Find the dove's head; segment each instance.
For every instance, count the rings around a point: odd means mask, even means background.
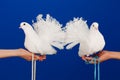
[[[90,28],[90,30],[98,30],[99,24],[97,22],[93,22]]]
[[[21,22],[20,25],[19,29],[20,28],[24,30],[27,29],[31,29],[32,28],[31,25],[26,22]]]

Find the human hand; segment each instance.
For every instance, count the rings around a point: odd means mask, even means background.
[[[99,58],[99,62],[101,62],[111,59],[111,53],[113,52],[108,51],[104,51],[106,50],[102,51],[97,54],[96,54]],[[82,56],[82,59],[86,61],[92,61],[91,64],[94,64],[93,57]],[[97,62],[95,63],[98,63],[98,59]]]
[[[32,54],[34,54],[24,49],[19,49],[19,57],[20,57],[28,61],[31,61],[32,59]],[[34,60],[37,60],[42,61],[46,59],[46,55],[41,56],[35,55],[34,56]]]

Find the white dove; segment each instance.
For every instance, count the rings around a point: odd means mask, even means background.
[[[64,40],[64,33],[61,28],[62,26],[58,21],[48,15],[47,14],[46,19],[45,21],[42,17],[42,14],[40,14],[39,16],[38,14],[37,21],[38,22],[33,23],[33,27],[29,24],[27,22],[23,22],[20,24],[20,28],[22,28],[25,34],[25,40],[24,44],[26,49],[27,49],[31,52],[33,53],[37,53],[43,55],[49,54],[47,55],[55,54],[56,52],[56,50],[51,46],[54,46],[60,49],[63,49],[64,47],[62,43]],[[34,26],[34,30],[33,28]]]
[[[53,48],[52,47],[49,43],[40,38],[36,32],[34,30],[31,25],[25,22],[23,22],[19,25],[21,26],[20,29],[21,27],[24,31],[25,35],[25,40],[24,44],[26,49],[27,49],[31,52],[33,53],[37,53],[42,55],[49,54],[55,54],[56,52],[57,51]]]
[[[76,44],[80,43],[79,51],[78,53],[81,58],[83,56],[86,55],[88,56],[100,51],[103,50],[103,49],[105,45],[105,41],[103,35],[99,32],[98,27],[99,26],[97,22],[93,22],[89,29],[87,24],[86,22],[88,21],[85,21],[81,18],[74,18],[74,20],[67,23],[65,29],[66,27],[66,41],[65,39],[66,44],[68,44],[66,48],[69,49],[70,49],[76,45]]]
[[[39,54],[44,55],[51,55],[56,53],[57,51],[51,46],[54,46],[60,49],[63,49],[64,47],[63,43],[64,41],[64,35],[65,35],[61,28],[62,26],[57,20],[51,17],[49,16],[51,15],[47,15],[45,20],[44,18],[43,20],[42,15],[42,14],[40,14],[39,16],[38,14],[37,21],[38,22],[33,23],[33,27],[29,24],[27,22],[23,22],[20,24],[20,28],[22,28],[25,34],[25,39],[24,44],[25,48],[29,50],[30,52]],[[35,80],[36,78],[36,61],[33,61],[34,57],[34,54],[32,57],[32,80]],[[34,26],[34,30],[33,28]]]

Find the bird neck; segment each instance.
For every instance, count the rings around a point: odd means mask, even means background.
[[[92,28],[91,27],[90,32],[98,32],[98,30]]]
[[[35,34],[35,30],[34,32],[33,28],[29,28],[27,29],[23,29],[23,30],[25,34],[25,36],[27,36]]]

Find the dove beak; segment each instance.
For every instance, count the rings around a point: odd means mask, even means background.
[[[23,28],[21,27],[20,25],[19,29]]]
[[[95,27],[96,30],[99,30],[97,29],[99,28]]]

